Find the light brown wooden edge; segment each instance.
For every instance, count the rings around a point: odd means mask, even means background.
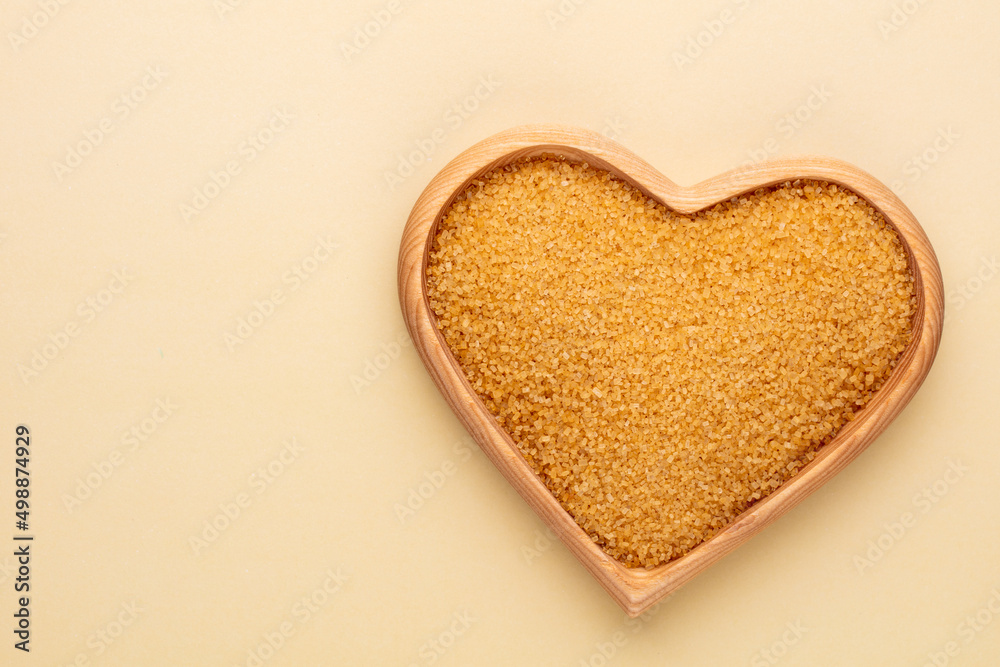
[[[399,297],[406,325],[419,354],[442,395],[488,457],[538,515],[552,529],[630,617],[637,616],[778,518],[838,473],[879,435],[911,399],[929,370],[941,338],[944,300],[941,274],[934,251],[915,217],[890,189],[869,174],[843,161],[822,157],[789,158],[741,167],[689,187],[679,187],[629,150],[592,131],[555,125],[536,125],[510,129],[483,140],[456,157],[432,179],[413,207],[402,237],[398,267]],[[467,184],[491,169],[526,156],[559,155],[611,171],[669,207],[690,214],[736,195],[801,177],[842,184],[870,201],[899,232],[908,251],[918,297],[914,336],[885,385],[853,421],[846,425],[812,462],[771,495],[751,507],[718,534],[679,559],[650,570],[626,568],[601,550],[552,496],[472,390],[436,326],[427,299],[425,277],[427,258],[440,216]]]

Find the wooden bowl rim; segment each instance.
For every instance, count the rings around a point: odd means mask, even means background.
[[[910,400],[929,370],[941,338],[944,300],[941,274],[933,248],[915,217],[891,190],[868,173],[846,162],[822,156],[794,157],[741,166],[692,186],[679,186],[629,150],[593,131],[557,125],[534,125],[509,129],[483,140],[453,159],[432,179],[414,205],[403,234],[398,265],[399,296],[408,331],[424,363],[444,397],[482,449],[519,493],[630,616],[637,616],[781,516],[839,472],[874,440]],[[439,330],[429,304],[426,287],[426,263],[442,214],[465,187],[488,171],[518,159],[544,155],[560,156],[607,170],[679,213],[694,213],[738,195],[783,182],[805,179],[836,183],[860,195],[878,209],[898,233],[908,254],[918,302],[913,325],[914,335],[888,380],[853,421],[844,426],[807,466],[765,498],[752,505],[725,528],[683,556],[652,569],[627,568],[598,547],[550,493],[472,389]]]

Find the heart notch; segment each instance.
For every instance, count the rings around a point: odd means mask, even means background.
[[[929,370],[939,344],[943,321],[943,288],[939,265],[926,235],[910,211],[886,186],[862,170],[832,158],[812,157],[779,160],[742,167],[687,188],[676,185],[630,151],[594,132],[559,126],[528,126],[505,131],[480,142],[451,161],[428,185],[413,208],[403,233],[398,266],[399,297],[408,331],[423,362],[448,404],[499,471],[616,601],[631,616],[637,616],[774,521],[822,485],[854,459],[887,427],[913,396]],[[763,498],[756,501],[709,537],[678,557],[650,568],[628,567],[596,543],[552,493],[474,389],[441,330],[428,293],[428,266],[438,229],[446,212],[469,185],[491,171],[531,158],[551,157],[607,172],[668,209],[681,214],[694,214],[736,197],[790,181],[803,180],[833,184],[855,194],[879,212],[901,241],[912,280],[914,301],[908,344],[895,360],[890,374],[859,411],[816,451],[812,460]]]

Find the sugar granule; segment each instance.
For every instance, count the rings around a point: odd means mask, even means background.
[[[909,341],[917,299],[906,253],[897,233],[866,200],[846,188],[825,182],[795,181],[745,194],[693,215],[677,214],[606,171],[554,157],[519,161],[481,176],[460,194],[441,219],[426,269],[429,301],[441,330],[470,384],[556,499],[603,550],[628,567],[654,567],[689,552],[798,472],[880,389]]]

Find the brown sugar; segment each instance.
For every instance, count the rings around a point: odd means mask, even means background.
[[[653,567],[685,554],[794,475],[859,411],[886,380],[909,340],[917,300],[905,250],[896,232],[864,198],[830,182],[795,181],[735,197],[691,216],[674,212],[608,172],[553,157],[518,161],[483,175],[460,194],[441,219],[426,269],[429,301],[445,339],[474,390],[557,500],[604,551],[629,567]]]

